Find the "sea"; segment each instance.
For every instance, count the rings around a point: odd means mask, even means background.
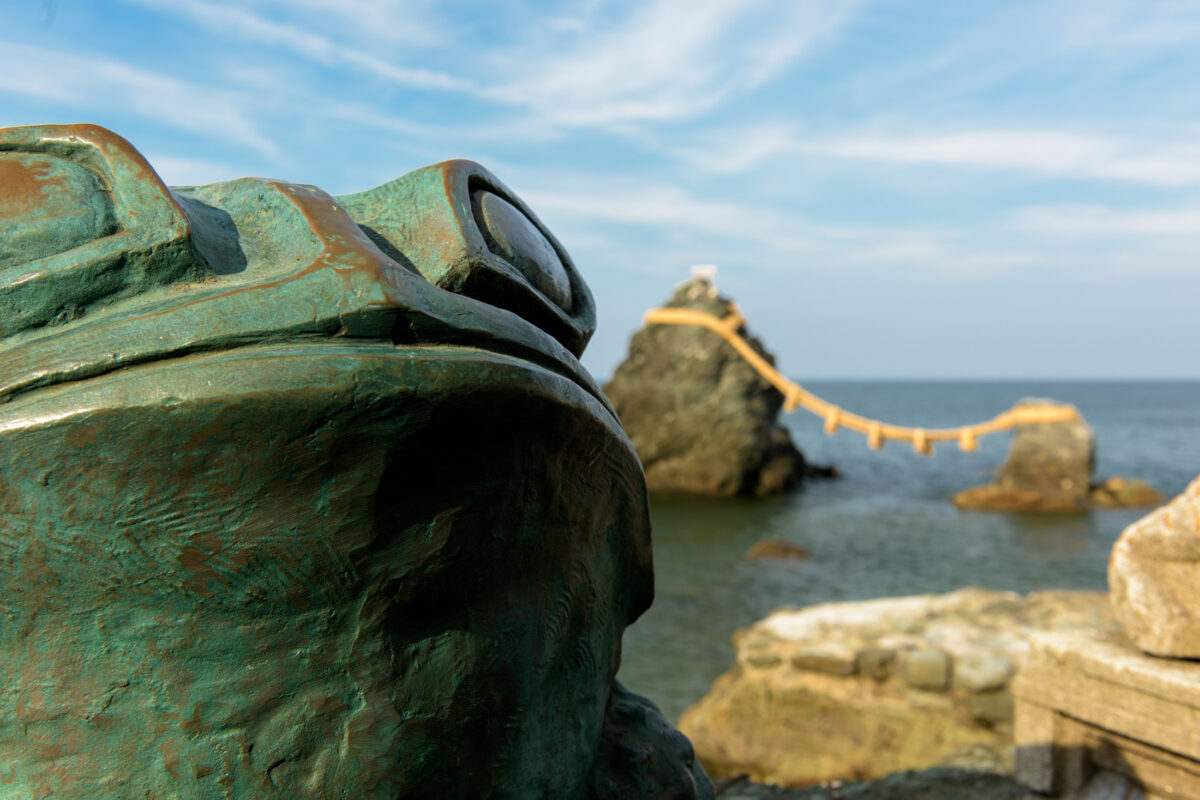
[[[1105,590],[1109,551],[1122,530],[1147,510],[1100,510],[1069,514],[989,513],[957,511],[950,499],[959,490],[990,482],[1005,459],[1012,436],[1000,433],[981,439],[979,451],[963,454],[954,443],[939,444],[933,456],[917,455],[909,445],[891,442],[881,451],[868,450],[864,436],[846,430],[826,437],[820,418],[801,410],[781,418],[809,462],[836,465],[840,479],[810,482],[789,497],[716,499],[679,497],[651,497],[657,596],[651,608],[625,632],[620,680],[630,689],[654,700],[672,721],[707,692],[714,679],[733,666],[732,634],[778,609],[828,602],[950,591],[967,585],[1024,592],[1050,588]],[[1145,480],[1171,499],[1200,474],[1200,382],[1029,381],[801,381],[808,390],[848,410],[889,423],[933,428],[972,423],[991,418],[1025,398],[1046,398],[1075,405],[1097,434],[1096,480],[1118,475]],[[754,561],[744,558],[748,548],[765,538],[782,538],[809,551],[808,561]]]

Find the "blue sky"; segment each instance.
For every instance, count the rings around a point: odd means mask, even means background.
[[[0,36],[0,125],[87,121],[110,127],[143,151],[169,184],[182,185],[259,175],[315,184],[335,194],[366,189],[423,165],[458,156],[480,161],[529,203],[570,251],[596,295],[601,325],[583,361],[600,378],[611,374],[646,309],[662,301],[695,264],[718,264],[718,286],[735,298],[788,375],[808,377],[995,378],[1200,378],[1200,3],[1193,0],[640,0],[443,2],[350,0],[7,0]]]

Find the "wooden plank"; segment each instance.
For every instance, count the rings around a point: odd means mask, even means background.
[[[1200,709],[1200,661],[1150,656],[1141,652],[1121,634],[1088,630],[1037,633],[1031,636],[1030,662],[1056,665],[1073,673],[1080,672],[1093,678],[1119,685],[1134,686],[1146,694],[1179,704]]]
[[[1049,708],[1060,709],[1077,719],[1107,730],[1118,732],[1188,758],[1200,760],[1200,709],[1144,693],[1135,688],[1119,685],[1076,672],[1049,667],[1040,663],[1029,663],[1019,674],[1013,686],[1014,694],[1019,700],[1030,701]]]

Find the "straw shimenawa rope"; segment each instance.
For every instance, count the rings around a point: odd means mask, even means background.
[[[733,347],[741,357],[784,396],[784,411],[791,412],[800,406],[823,418],[825,433],[832,434],[842,427],[867,435],[868,446],[879,450],[887,439],[910,442],[917,452],[926,455],[932,454],[934,441],[957,441],[964,452],[977,450],[979,437],[1009,429],[1021,424],[1073,421],[1082,418],[1073,406],[1036,403],[1019,404],[988,421],[971,425],[942,429],[926,429],[892,425],[851,413],[814,395],[783,376],[737,333],[746,323],[736,305],[731,304],[731,313],[723,318],[699,310],[676,308],[655,308],[646,313],[645,321],[650,324],[699,326],[715,332]]]

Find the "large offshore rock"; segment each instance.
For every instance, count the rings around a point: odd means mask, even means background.
[[[1110,558],[1108,576],[1112,605],[1128,636],[1139,648],[1153,655],[1200,659],[1200,481],[1199,477],[1177,498],[1126,528],[1114,546]]]
[[[809,471],[805,461],[777,420],[784,397],[715,333],[697,326],[649,324],[633,336],[628,355],[604,390],[614,406],[642,462],[649,489],[726,496],[743,494],[760,495],[779,493],[795,487]],[[700,275],[679,286],[665,307],[697,309],[723,318],[733,310],[731,301],[717,292],[709,278]],[[742,328],[738,331],[759,354],[774,362],[762,345]]]
[[[621,711],[638,702],[614,684],[623,631],[651,603],[652,579],[647,501],[640,465],[608,402],[577,360],[594,324],[590,294],[564,252],[521,201],[477,164],[447,161],[359,195],[333,198],[313,187],[256,179],[169,191],[129,143],[93,125],[0,130],[0,638],[0,795],[98,800],[125,798],[609,798],[596,787],[637,785],[655,797],[704,798],[711,790],[685,742],[651,717],[633,727]],[[612,757],[627,735],[643,760],[629,766]]]
[[[1099,592],[1038,592],[1027,595],[966,588],[949,594],[825,604],[797,610],[780,610],[736,635],[737,664],[715,682],[710,692],[681,716],[680,729],[693,740],[699,758],[714,777],[748,774],[752,780],[794,787],[821,781],[876,779],[897,771],[943,765],[1008,772],[1013,768],[1011,679],[1020,671],[1034,631],[1073,629],[1103,630],[1114,625],[1106,596]]]
[[[1080,510],[1087,507],[1095,458],[1095,438],[1092,430],[1081,417],[1075,420],[1017,425],[1015,429],[1008,457],[994,484],[966,490],[955,496],[954,501],[959,508],[975,510],[1060,511]],[[1043,400],[1021,402],[1043,405],[1062,405]]]

